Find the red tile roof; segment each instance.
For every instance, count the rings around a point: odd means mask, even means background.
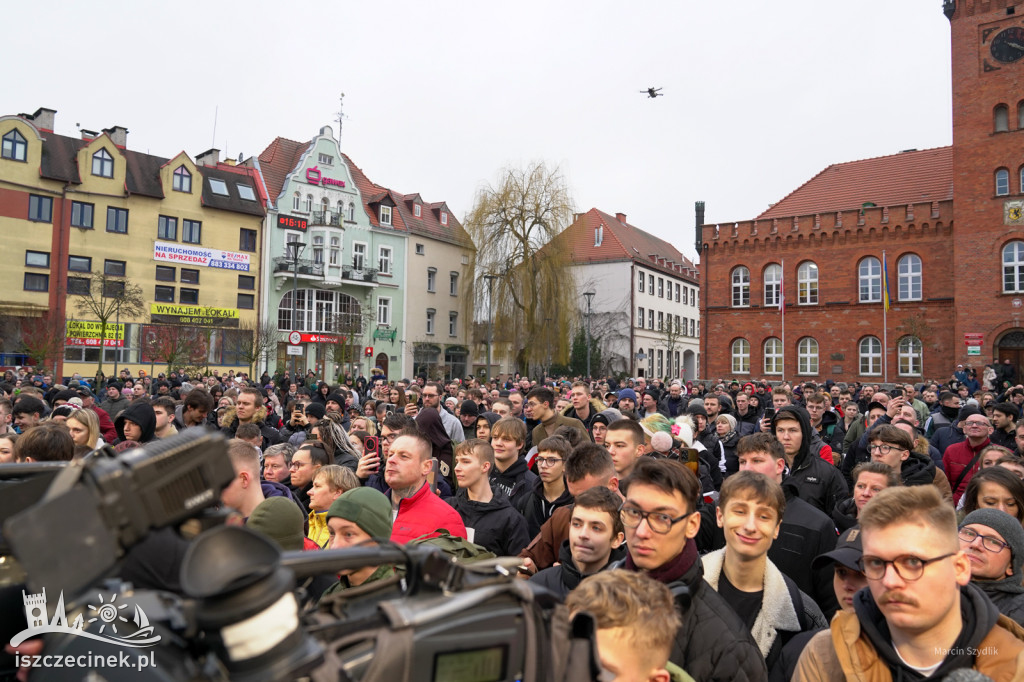
[[[926,150],[902,152],[898,154],[831,165],[762,213],[756,218],[763,219],[806,215],[856,209],[869,202],[884,207],[953,199],[952,146]]]
[[[570,248],[572,261],[579,263],[592,263],[631,260],[641,263],[646,267],[650,267],[679,276],[684,276],[696,282],[697,278],[696,266],[670,243],[596,208],[578,215],[576,220],[552,241],[560,248]],[[595,246],[595,230],[603,226],[603,238],[600,246]],[[682,272],[675,266],[682,266]]]
[[[269,199],[276,204],[283,189],[286,177],[296,168],[302,156],[309,147],[310,142],[299,142],[278,136],[258,157],[266,188]]]

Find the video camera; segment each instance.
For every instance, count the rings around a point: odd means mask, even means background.
[[[105,680],[240,680],[256,682],[290,679],[384,682],[430,680],[464,681],[554,680],[569,658],[551,638],[555,598],[517,579],[507,559],[464,565],[430,546],[402,547],[388,543],[366,548],[282,553],[275,543],[248,528],[219,524],[202,532],[187,546],[180,572],[181,595],[162,590],[136,589],[116,578],[126,559],[148,547],[154,537],[207,515],[235,474],[222,436],[195,429],[115,456],[108,448],[53,471],[47,466],[9,489],[28,486],[19,499],[39,494],[43,474],[51,478],[37,501],[21,511],[1,517],[5,542],[25,572],[25,585],[0,587],[0,591],[63,591],[59,606],[68,623],[81,622],[83,632],[102,633],[103,619],[85,620],[105,591],[114,591],[123,614],[134,613],[139,631],[159,640],[153,647],[152,665],[142,670],[112,668],[101,671]],[[404,570],[404,578],[352,588],[312,604],[301,583],[312,577],[387,563]],[[107,655],[124,651],[124,645],[77,635],[71,628],[44,624],[45,654],[58,656]],[[83,670],[34,669],[29,679],[81,680]]]

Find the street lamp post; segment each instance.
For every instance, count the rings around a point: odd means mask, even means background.
[[[493,283],[498,275],[488,274],[483,277],[487,281],[488,287],[488,325],[487,348],[487,364],[485,372],[485,383],[489,382],[490,376],[492,356],[493,309]]]
[[[293,272],[293,288],[291,302],[291,326],[293,330],[297,330],[298,326],[296,318],[297,276],[298,262],[306,243],[298,241],[292,241],[287,243],[287,257],[291,260]],[[296,374],[296,365],[295,356],[291,355],[291,381],[298,385]]]
[[[586,299],[587,303],[586,336],[586,354],[587,358],[586,375],[587,380],[589,381],[591,376],[591,348],[590,337],[591,305],[592,299],[596,293],[592,291],[588,291],[583,294]]]

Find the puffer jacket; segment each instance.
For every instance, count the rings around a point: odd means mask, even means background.
[[[829,515],[838,503],[849,496],[849,490],[846,481],[838,468],[820,458],[816,453],[812,453],[811,448],[813,429],[811,429],[808,415],[801,407],[787,406],[780,409],[773,423],[773,435],[778,421],[778,414],[788,413],[794,415],[801,426],[803,436],[800,451],[794,456],[787,482],[796,486],[799,497]]]
[[[469,499],[468,490],[464,488],[459,489],[455,496],[446,500],[460,515],[468,533],[472,533],[471,542],[484,547],[498,556],[516,556],[530,541],[530,536],[527,532],[527,525],[523,516],[512,507],[507,497],[500,488],[492,487],[493,495],[492,500],[486,503]]]
[[[596,398],[591,397],[589,401],[590,408],[587,420],[579,417],[574,407],[571,405],[562,412],[563,416],[581,421],[584,425],[589,434],[591,429],[594,419],[599,413],[605,409],[604,404]]]
[[[539,480],[538,476],[529,470],[525,457],[521,456],[504,471],[500,472],[496,466],[490,470],[489,477],[493,487],[501,488],[514,508],[522,514],[529,496],[533,487]]]
[[[437,529],[447,529],[452,536],[467,538],[465,526],[460,515],[437,495],[432,492],[429,485],[424,483],[416,493],[410,497],[400,500],[398,511],[394,521],[391,537],[392,542],[403,544],[426,535],[434,538]]]
[[[262,437],[262,442],[261,451],[265,449],[281,442],[279,431],[266,423],[265,419],[267,415],[267,411],[265,407],[261,406],[254,411],[254,416],[253,421],[260,429]],[[223,420],[228,426],[222,427],[220,432],[228,438],[234,438],[240,423],[236,416],[234,407],[230,407],[224,412]]]

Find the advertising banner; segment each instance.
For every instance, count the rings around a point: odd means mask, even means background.
[[[182,265],[198,265],[214,268],[235,270],[248,272],[250,268],[250,258],[249,254],[218,250],[195,245],[158,242],[154,243],[154,260]]]
[[[239,311],[235,309],[215,308],[216,307],[152,303],[151,308],[151,321],[155,324],[163,324],[205,327],[239,327]]]
[[[98,347],[102,345],[108,347],[124,347],[124,341],[125,325],[107,322],[105,337],[101,339],[102,327],[100,322],[69,320],[66,323],[67,327],[65,344],[69,346],[75,346]]]

